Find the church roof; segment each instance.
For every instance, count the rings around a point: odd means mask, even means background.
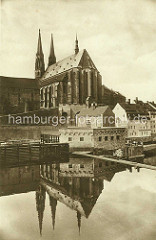
[[[41,84],[48,81],[47,80],[47,79],[52,78],[65,72],[73,68],[82,67],[82,68],[87,67],[96,69],[96,68],[87,51],[85,49],[80,51],[76,54],[74,54],[68,57],[63,59],[48,67],[47,69],[40,80],[40,82]],[[58,82],[58,79],[57,80]]]

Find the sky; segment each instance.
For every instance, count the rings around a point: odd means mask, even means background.
[[[87,50],[92,59],[102,76],[103,84],[112,89],[120,92],[128,98],[134,99],[137,97],[142,100],[147,101],[156,101],[156,96],[155,92],[156,86],[156,0],[43,0],[1,0],[0,15],[1,22],[0,29],[0,75],[16,77],[27,77],[34,78],[34,72],[35,56],[37,48],[38,30],[40,27],[44,54],[46,66],[47,63],[50,45],[50,34],[53,33],[56,58],[60,60],[74,53],[75,37],[77,32],[79,43],[79,48]]]

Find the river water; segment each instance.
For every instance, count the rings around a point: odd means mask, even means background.
[[[59,163],[59,161],[48,164],[27,166],[18,166],[0,169],[0,240],[36,240],[40,239],[45,240],[87,240],[156,240],[156,171],[141,168],[140,171],[130,167],[116,163],[111,163],[93,159],[83,158],[70,158],[69,162]],[[155,165],[156,161],[156,157],[143,160],[147,164]]]

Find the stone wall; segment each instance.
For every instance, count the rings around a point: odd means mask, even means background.
[[[124,128],[117,128],[113,127],[111,128],[107,128],[95,129],[93,130],[94,148],[97,149],[101,149],[106,150],[108,151],[117,149],[121,148],[122,149],[124,147],[126,134],[126,129]]]
[[[41,138],[41,134],[47,134],[47,133],[52,136],[52,135],[56,135],[55,136],[59,134],[57,128],[50,126],[0,126],[0,141],[18,140],[34,140],[39,141]]]

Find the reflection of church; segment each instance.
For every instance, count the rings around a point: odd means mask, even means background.
[[[42,234],[42,227],[44,216],[44,214],[46,197],[47,193],[49,197],[49,204],[51,209],[52,225],[54,230],[55,225],[55,221],[57,210],[57,203],[58,201],[62,203],[66,206],[75,211],[79,230],[80,232],[81,222],[81,217],[88,218],[92,211],[104,187],[104,180],[111,181],[115,174],[115,173],[123,171],[126,169],[123,165],[116,163],[107,162],[98,160],[84,158],[71,158],[69,162],[61,163],[56,163],[32,166],[25,166],[9,168],[5,168],[0,170],[0,196],[7,196],[7,195],[24,193],[32,191],[36,191],[36,209],[38,213],[38,218],[39,224],[40,234]]]
[[[102,161],[87,159],[78,159],[74,159],[70,159],[70,162],[66,163],[56,164],[46,164],[41,166],[40,169],[41,179],[40,184],[40,188],[45,189],[39,192],[44,195],[46,191],[49,196],[50,203],[52,216],[52,224],[54,229],[55,222],[57,201],[62,203],[77,213],[77,219],[79,231],[81,226],[81,216],[88,218],[91,213],[94,206],[104,187],[104,180],[111,181],[114,176],[116,172],[120,172],[126,170],[125,166],[123,166],[117,163],[111,163]],[[39,216],[43,217],[42,212],[45,209],[43,208],[40,213],[38,213]],[[40,203],[44,207],[44,204],[37,202],[37,207]],[[43,221],[42,217],[42,220],[40,218],[39,223]],[[46,199],[41,197],[40,199]],[[40,225],[40,231],[42,228]],[[38,192],[35,193],[38,194]]]

